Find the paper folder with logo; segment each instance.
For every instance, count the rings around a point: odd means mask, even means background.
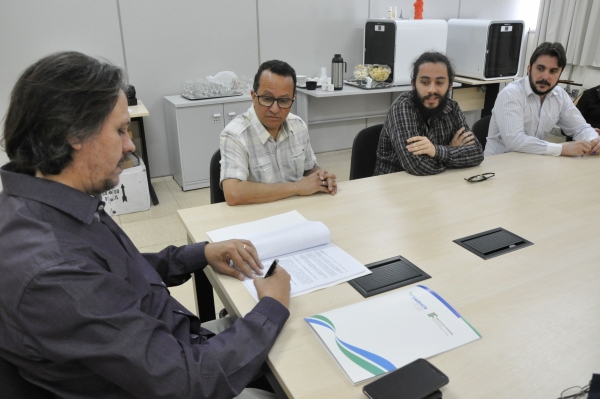
[[[350,380],[354,384],[385,374],[420,358],[427,358],[458,347],[481,338],[480,334],[453,308],[439,295],[425,286],[420,285],[403,288],[347,306],[305,318],[306,322],[332,355]]]
[[[263,264],[267,266],[277,257],[280,264],[291,276],[291,297],[305,294],[319,289],[329,287],[370,273],[372,272],[342,249],[331,242],[331,236],[329,230],[322,222],[306,220],[297,210],[255,221],[208,232],[207,234],[213,242],[236,238],[250,240],[254,245]],[[254,298],[258,301],[256,290],[251,279],[247,278],[244,283]]]

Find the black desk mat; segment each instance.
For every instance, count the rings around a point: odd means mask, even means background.
[[[497,228],[452,241],[485,260],[532,245],[533,243],[502,228]]]
[[[420,281],[430,278],[431,276],[426,273],[410,262],[401,256],[394,257],[366,265],[373,273],[355,279],[348,282],[364,297],[369,297]]]

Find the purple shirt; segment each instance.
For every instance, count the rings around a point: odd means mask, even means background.
[[[276,300],[264,297],[244,318],[238,319],[231,328],[207,340],[213,334],[200,327],[200,320],[171,297],[167,287],[183,283],[207,265],[203,243],[179,247],[169,247],[156,254],[140,254],[128,237],[103,210],[103,203],[98,199],[59,183],[14,172],[12,164],[6,164],[0,171],[4,191],[0,192],[0,333],[0,356],[17,366],[25,379],[64,398],[231,398],[239,394],[258,372],[290,312]]]

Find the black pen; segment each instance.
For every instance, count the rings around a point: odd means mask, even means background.
[[[278,259],[275,259],[269,268],[267,272],[264,277],[264,278],[268,278],[269,277],[274,273],[277,266],[279,264]]]

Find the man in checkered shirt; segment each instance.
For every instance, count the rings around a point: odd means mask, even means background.
[[[269,202],[296,195],[309,195],[320,192],[335,194],[337,190],[336,176],[320,168],[310,144],[307,126],[299,117],[290,113],[290,108],[295,100],[296,76],[294,69],[285,62],[275,60],[262,63],[255,77],[252,93],[253,106],[246,112],[238,116],[225,127],[220,137],[221,164],[220,181],[228,204],[233,205]]]
[[[469,128],[457,102],[449,98],[450,89],[454,78],[454,71],[448,58],[439,52],[425,52],[414,62],[411,80],[413,90],[400,95],[389,110],[380,136],[377,154],[377,160],[374,175],[387,174],[404,170],[413,175],[432,175],[440,173],[449,168],[459,168],[479,165],[483,160],[483,148]]]

